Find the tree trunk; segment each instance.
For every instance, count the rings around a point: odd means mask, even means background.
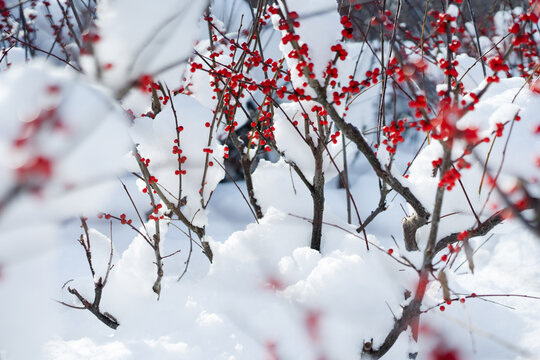
[[[248,193],[249,200],[255,212],[258,219],[262,219],[263,215],[261,207],[259,205],[255,196],[254,190],[251,173],[251,168],[253,163],[247,158],[247,155],[243,155],[241,162],[243,173]]]
[[[313,201],[313,216],[312,227],[311,248],[315,250],[320,251],[321,244],[324,206],[324,175],[322,167],[323,163],[323,158],[322,145],[319,145],[315,153],[315,172],[313,180],[313,187],[311,193]]]

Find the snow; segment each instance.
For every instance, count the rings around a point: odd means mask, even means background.
[[[208,64],[195,74],[184,74],[189,62],[202,61],[191,50],[210,56],[206,23],[200,19],[208,3],[164,0],[158,5],[147,1],[105,0],[98,2],[96,27],[89,29],[101,37],[93,45],[94,54],[80,55],[73,42],[83,36],[79,30],[71,38],[64,29],[60,35],[73,57],[56,48],[52,53],[85,70],[82,75],[60,60],[33,59],[28,62],[23,48],[13,47],[0,64],[0,173],[3,183],[0,192],[0,359],[229,359],[358,359],[367,341],[378,349],[418,286],[418,273],[406,263],[421,265],[430,226],[421,226],[416,235],[421,252],[408,252],[402,244],[401,218],[413,209],[392,191],[386,199],[387,210],[368,225],[365,232],[357,233],[358,219],[353,209],[352,224],[346,222],[345,190],[338,186],[338,169],[342,170],[342,137],[328,143],[324,156],[325,206],[321,252],[310,248],[313,208],[311,194],[291,165],[296,163],[311,183],[315,170],[313,155],[302,137],[319,140],[313,127],[304,128],[303,111],[316,125],[315,101],[281,102],[274,110],[275,141],[284,156],[274,161],[261,159],[252,173],[255,196],[265,216],[255,220],[243,197],[248,191],[246,182],[224,183],[224,130],[221,125],[208,131],[216,115]],[[410,329],[405,330],[383,360],[401,359],[418,350],[418,359],[433,360],[433,352],[457,349],[462,359],[528,359],[540,354],[540,313],[536,297],[540,297],[539,240],[514,218],[507,218],[489,234],[468,240],[474,251],[475,273],[471,274],[463,251],[444,269],[453,295],[466,300],[445,304],[440,282],[430,281],[423,301],[419,342],[415,342]],[[519,188],[518,178],[538,197],[540,143],[537,132],[540,97],[518,76],[493,82],[472,111],[456,121],[457,130],[477,129],[479,138],[489,137],[465,157],[472,167],[462,170],[462,184],[445,194],[438,237],[473,228],[478,223],[507,206],[486,179],[480,188],[484,171],[493,176],[500,171],[499,183],[503,189]],[[299,13],[301,43],[307,43],[318,81],[334,55],[329,47],[341,41],[340,17],[334,0],[288,1],[288,9]],[[392,172],[431,212],[440,177],[434,177],[432,162],[442,157],[443,147],[433,139],[419,151],[405,178],[401,159],[413,159],[418,145],[412,137],[392,163]],[[348,143],[350,189],[360,216],[364,221],[379,202],[379,182],[367,161]],[[252,14],[245,1],[215,1],[209,6],[219,29],[241,43]],[[206,230],[200,239],[177,220],[169,218],[165,200],[150,204],[146,182],[129,173],[140,171],[134,153],[151,160],[147,167],[166,197],[195,225]],[[377,61],[359,44],[340,42],[350,55],[338,63],[340,87],[346,84],[362,52],[355,77],[360,82]],[[374,126],[379,84],[351,103],[346,119],[363,130]],[[144,74],[172,89],[187,90],[171,98],[156,115],[149,116],[150,95],[136,86],[123,92]],[[108,328],[86,309],[73,309],[82,303],[67,290],[72,287],[92,303],[96,285],[109,274],[99,308],[118,319],[119,329]],[[459,76],[472,67],[463,80],[466,92],[479,93],[487,84],[475,58],[459,54]],[[293,74],[296,63],[286,56],[292,47],[282,45],[279,31],[268,25],[261,35],[274,61],[284,56]],[[39,3],[34,10],[26,8],[27,15],[36,14],[36,45],[55,41],[43,17],[45,4]],[[158,232],[164,272],[160,296],[151,290],[157,275],[155,250],[148,242]],[[236,60],[222,43],[217,61],[226,67]],[[506,31],[510,13],[499,12],[494,21],[498,31]],[[390,165],[390,153],[382,146],[376,154],[383,167]],[[460,157],[468,144],[456,138],[451,157]],[[93,277],[84,251],[77,240],[91,244]],[[133,227],[96,215],[100,213],[131,219]],[[201,241],[208,242],[214,254],[211,263],[202,252]],[[442,80],[441,70],[429,65],[428,78]],[[51,5],[52,20],[62,18],[58,5]],[[249,74],[258,82],[265,77],[259,69]],[[292,85],[300,87],[304,81],[293,75]],[[236,119],[242,126],[249,119],[241,113]],[[458,16],[458,7],[452,5],[446,12]],[[88,239],[79,217],[86,217]],[[346,112],[344,104],[335,107],[341,116]],[[438,272],[442,250],[434,261]],[[148,214],[165,217],[157,223]],[[482,37],[483,49],[492,40]],[[466,102],[474,101],[470,94],[463,97]],[[186,156],[179,168],[178,155]],[[503,123],[502,137],[495,135]],[[176,144],[182,153],[172,152]]]
[[[215,136],[209,141],[208,136],[206,122],[212,122],[213,116],[211,111],[197,102],[192,96],[180,95],[173,99],[175,110],[174,112],[171,103],[163,109],[153,120],[147,117],[135,118],[134,126],[130,129],[134,143],[139,144],[138,149],[142,157],[152,159],[149,169],[164,188],[174,192],[179,186],[178,175],[174,172],[179,170],[178,155],[172,153],[172,149],[175,144],[177,124],[184,128],[179,134],[179,147],[182,151],[180,155],[187,157],[182,166],[182,170],[186,172],[186,176],[182,176],[182,187],[181,198],[186,197],[185,215],[196,225],[204,225],[207,221],[207,216],[201,201],[206,205],[212,192],[226,174],[219,164],[223,164],[224,146],[219,144]],[[209,149],[213,152],[207,156],[212,164],[205,172],[206,156],[205,149]],[[205,184],[202,196],[199,191],[204,180]],[[178,198],[171,197],[170,201],[177,202]]]
[[[515,187],[517,177],[535,184],[540,177],[540,169],[533,164],[540,151],[540,145],[532,129],[537,121],[532,109],[540,105],[538,97],[526,87],[522,89],[523,80],[518,78],[509,78],[492,85],[485,95],[475,107],[475,111],[468,113],[456,123],[459,129],[478,128],[480,137],[488,137],[490,142],[481,144],[474,149],[479,159],[470,156],[466,158],[472,165],[470,169],[465,169],[462,183],[469,197],[468,201],[459,184],[452,190],[453,196],[447,196],[443,206],[443,214],[458,213],[441,221],[441,234],[448,234],[465,230],[469,226],[474,226],[474,218],[467,216],[472,214],[469,202],[483,220],[507,205],[496,193],[489,190],[493,188],[484,181],[483,189],[479,194],[479,189],[484,169],[485,160],[490,149],[497,123],[508,123],[503,132],[503,136],[495,140],[488,162],[488,171],[494,177],[501,165],[502,172],[499,178],[501,185],[506,188]],[[433,201],[439,180],[433,174],[432,161],[442,158],[442,148],[438,142],[433,142],[421,151],[417,159],[411,166],[408,181],[413,191],[424,204],[429,204]],[[460,142],[453,150],[454,158],[462,155],[465,144]],[[528,151],[524,153],[517,143],[528,144]],[[518,121],[512,121],[517,113],[522,118]],[[486,83],[482,83],[475,91],[481,89]],[[503,150],[507,145],[508,149],[503,156]]]
[[[131,142],[127,134],[127,121],[122,111],[105,96],[102,89],[88,84],[79,76],[67,69],[63,71],[38,62],[27,65],[14,67],[0,75],[0,105],[7,110],[1,120],[4,131],[0,134],[0,147],[5,155],[0,160],[0,169],[5,184],[0,191],[0,198],[8,197],[11,191],[15,188],[23,168],[31,165],[36,157],[47,158],[51,163],[50,175],[46,169],[30,170],[30,177],[24,186],[33,187],[33,179],[43,179],[42,185],[35,189],[38,194],[22,193],[15,202],[5,204],[0,222],[0,232],[3,245],[11,248],[13,238],[28,239],[22,251],[33,252],[32,247],[42,248],[54,235],[54,224],[58,225],[67,218],[84,213],[97,213],[100,205],[116,188],[115,177],[125,172],[124,155],[130,148]],[[34,231],[42,234],[43,240],[38,238],[30,239],[28,228],[20,226],[20,218],[34,218],[29,227],[35,227]],[[90,111],[80,111],[83,104],[90,106]],[[14,142],[17,138],[23,143],[18,146]],[[30,87],[24,86],[30,82],[34,85]]]
[[[93,268],[95,272],[94,279],[94,283],[98,282],[100,278],[104,281],[108,273],[109,260],[111,257],[111,253],[114,254],[114,246],[111,239],[106,236],[95,229],[90,229],[88,234],[90,239],[90,249],[92,253],[92,262]],[[110,260],[116,262],[116,257],[114,257]]]
[[[54,341],[48,342],[45,346],[45,350],[49,355],[49,359],[60,359],[64,360],[82,358],[88,359],[103,360],[114,358],[115,359],[126,359],[133,354],[128,350],[126,346],[120,342],[115,341],[100,345],[88,338],[81,338],[83,339],[64,342],[62,341]]]
[[[32,349],[37,356],[52,359],[97,358],[106,350],[124,360],[143,356],[169,358],[186,357],[192,359],[223,358],[262,358],[268,341],[276,342],[278,354],[284,358],[312,359],[315,354],[331,354],[338,358],[354,358],[363,339],[374,337],[379,340],[392,324],[392,312],[399,314],[399,304],[403,302],[403,290],[415,279],[383,252],[373,250],[366,252],[364,242],[337,229],[327,228],[325,238],[330,240],[322,255],[308,248],[310,228],[306,222],[275,209],[269,209],[260,224],[249,224],[245,230],[233,233],[225,242],[211,242],[216,262],[209,267],[191,266],[188,277],[177,283],[176,278],[181,268],[181,259],[173,258],[166,260],[165,268],[170,275],[165,277],[163,295],[157,303],[151,289],[155,269],[152,263],[152,250],[143,239],[137,236],[114,264],[101,307],[119,317],[121,324],[116,332],[107,329],[87,312],[75,311],[47,301],[43,303],[50,310],[49,322],[45,321],[42,307],[34,308],[33,315],[41,318],[44,331],[30,334],[50,334],[32,342],[45,346]],[[540,294],[540,284],[529,280],[537,278],[535,263],[538,254],[525,249],[537,248],[535,239],[530,235],[525,243],[523,234],[510,229],[501,229],[504,243],[493,239],[476,254],[478,274],[456,276],[455,280],[465,293],[469,291]],[[495,310],[498,318],[512,325],[516,341],[525,346],[540,329],[531,316],[538,316],[530,299],[514,300],[504,298],[503,302],[521,308],[519,313],[474,299],[468,299],[464,308],[459,304],[447,306],[449,317],[438,315],[438,309],[432,310],[424,320],[446,334],[444,338],[454,344],[470,344],[468,332],[452,322],[452,317],[471,316],[476,328],[485,329]],[[49,260],[44,269],[56,268],[58,273],[47,284],[42,283],[43,292],[33,292],[33,300],[51,298],[69,300],[67,293],[59,297],[67,269],[61,270],[59,261],[67,256],[83,258],[82,249],[73,241],[60,246],[68,253]],[[3,299],[13,284],[10,280],[22,279],[22,273],[27,273],[26,284],[36,290],[36,279],[27,261],[37,265],[43,261],[41,256],[6,267],[1,287]],[[490,350],[494,340],[475,334],[476,352],[488,356],[504,353],[500,358],[514,358],[514,352],[503,347]],[[320,315],[320,341],[313,343],[305,324],[306,318],[313,313]],[[164,247],[177,246],[179,233],[163,226]],[[12,344],[1,342],[9,356],[18,357],[33,348],[19,348],[15,340]],[[26,302],[11,304],[11,313],[25,311]],[[522,264],[520,272],[505,273],[504,269],[515,266],[516,262]],[[71,286],[78,287],[88,275],[83,270],[78,281]],[[429,301],[438,302],[441,296],[432,291]],[[204,257],[194,253],[194,260],[202,264]],[[11,339],[11,335],[2,331],[2,339]],[[463,350],[472,356],[471,348],[467,345]],[[3,318],[19,321],[3,314]]]
[[[310,6],[306,8],[301,0],[286,1],[288,12],[296,12],[299,16],[298,21],[301,27],[295,28],[295,32],[300,36],[301,41],[300,46],[304,43],[308,45],[309,49],[309,59],[313,64],[313,71],[316,75],[318,79],[322,80],[322,74],[326,69],[328,62],[332,60],[333,55],[330,49],[341,37],[341,25],[339,24],[340,18],[338,12],[334,11],[337,7],[337,3],[330,0],[316,0],[310,1]],[[294,59],[288,57],[287,54],[293,49],[290,43],[285,45],[281,43],[280,47],[290,69],[295,69],[298,62]],[[300,87],[305,80],[295,75],[298,71],[292,70],[294,87]],[[274,16],[272,18],[276,30],[278,27],[278,17]],[[288,33],[284,30],[281,35]],[[317,26],[322,23],[326,26]],[[282,5],[281,9],[286,9]]]
[[[95,58],[89,56],[82,60],[85,71],[94,76],[104,84],[116,92],[121,91],[129,82],[138,80],[141,75],[150,74],[160,80],[168,82],[174,88],[179,85],[179,79],[183,72],[182,64],[186,62],[191,54],[192,48],[198,36],[198,23],[205,6],[205,2],[175,1],[162,1],[158,7],[144,0],[121,0],[119,1],[101,1],[98,10],[97,33],[100,37],[99,41],[94,44]],[[98,73],[95,67],[103,67],[107,64],[112,64],[112,68],[108,70],[102,69]],[[130,16],[126,17],[125,12],[129,12]]]
[[[463,77],[462,81],[465,88],[470,91],[476,89],[484,79],[481,61],[475,62],[477,60],[465,54],[459,54],[456,58],[459,63],[456,69],[459,75],[458,77],[461,78]],[[493,72],[486,65],[486,75],[489,76],[493,75]]]
[[[281,105],[279,110],[275,112],[274,122],[276,142],[279,149],[285,152],[285,158],[297,164],[307,179],[311,182],[315,174],[315,163],[309,146],[306,141],[311,141],[315,144],[318,144],[320,140],[316,129],[316,125],[319,121],[317,113],[311,110],[318,103],[308,101],[296,103],[285,103]],[[342,157],[339,155],[341,150],[341,137],[337,136],[335,144],[330,142],[327,146],[328,152],[324,152],[323,171],[325,174],[325,181],[331,180],[337,173],[331,159],[337,163],[342,163]],[[306,121],[310,123],[306,132],[305,125]],[[303,114],[307,115],[309,119],[305,119]],[[293,125],[296,120],[297,125]]]

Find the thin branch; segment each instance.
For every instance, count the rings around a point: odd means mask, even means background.
[[[68,287],[68,292],[76,296],[80,302],[84,305],[84,308],[88,309],[93,315],[110,328],[115,329],[120,325],[116,319],[107,313],[102,313],[99,309],[99,302],[95,300],[94,303],[91,303],[86,299],[74,288]],[[101,295],[101,293],[98,294]]]
[[[503,214],[510,209],[507,208],[498,212],[487,219],[480,224],[474,229],[468,232],[468,238],[476,237],[485,235],[504,220]],[[459,241],[458,239],[459,233],[453,233],[446,236],[438,241],[435,247],[435,253],[436,253],[446,248],[448,245],[453,244]]]
[[[11,35],[12,38],[26,46],[30,47],[37,51],[41,52],[53,57],[69,66],[78,72],[81,72],[81,69],[78,68],[73,65],[66,60],[61,58],[58,56],[52,53],[45,50],[39,48],[14,36],[15,35]]]

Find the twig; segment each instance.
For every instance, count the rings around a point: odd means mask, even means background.
[[[78,72],[81,72],[81,69],[78,68],[73,65],[66,60],[61,58],[54,54],[45,50],[43,50],[37,47],[18,38],[13,35],[9,36],[11,37],[22,44],[32,48],[37,51],[41,52],[53,57],[69,66]]]
[[[107,313],[102,313],[99,308],[99,300],[101,299],[101,295],[102,287],[100,288],[96,287],[96,294],[95,299],[93,303],[91,303],[82,296],[76,289],[68,287],[68,292],[76,296],[78,299],[84,306],[87,309],[102,322],[110,328],[115,329],[120,325],[116,319]]]
[[[95,272],[93,266],[91,251],[91,243],[86,222],[86,221],[82,216],[81,218],[82,226],[86,236],[87,242],[85,243],[82,234],[79,242],[84,248],[93,279],[94,283],[94,301],[91,303],[79,293],[77,289],[69,287],[67,288],[68,292],[76,296],[83,306],[76,306],[65,303],[66,302],[55,300],[59,303],[68,307],[76,309],[87,309],[102,322],[110,328],[115,329],[119,326],[119,322],[113,316],[106,312],[102,313],[99,307],[101,301],[103,290],[106,285],[110,271],[112,268],[113,249],[112,240],[112,220],[110,223],[110,252],[106,272],[104,278],[95,279]],[[70,280],[63,284],[62,289],[71,281]]]
[[[475,229],[468,231],[468,238],[476,237],[485,235],[504,220],[503,214],[510,209],[504,209],[493,215],[477,226]],[[459,233],[453,233],[446,236],[438,241],[435,247],[435,253],[447,248],[448,245],[453,244],[459,241],[458,239]]]

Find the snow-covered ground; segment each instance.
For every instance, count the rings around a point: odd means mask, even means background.
[[[113,226],[113,239],[116,251],[110,280],[104,291],[101,308],[115,316],[121,322],[116,332],[105,326],[87,311],[68,308],[54,300],[77,305],[77,301],[61,287],[66,281],[92,299],[92,279],[76,235],[81,231],[77,222],[67,224],[53,246],[23,255],[3,267],[0,285],[1,313],[0,342],[4,359],[266,359],[274,350],[282,359],[313,359],[323,355],[330,359],[357,359],[363,340],[382,337],[393,324],[393,314],[399,314],[405,285],[414,283],[414,274],[374,247],[367,253],[363,240],[338,228],[326,227],[322,254],[308,248],[310,229],[307,222],[290,215],[287,209],[269,208],[260,224],[255,224],[237,189],[229,182],[217,188],[210,210],[209,235],[213,238],[214,262],[211,266],[199,249],[195,249],[186,276],[178,282],[188,253],[188,238],[173,227],[166,231],[164,251],[183,250],[165,261],[166,274],[159,302],[151,289],[155,271],[150,247],[139,237],[132,240],[133,233],[118,225]],[[539,353],[540,317],[538,300],[506,297],[468,299],[465,303],[454,303],[441,312],[437,306],[422,317],[420,356],[425,358],[435,344],[459,349],[464,359],[532,359]],[[464,265],[449,279],[453,290],[462,294],[515,294],[540,295],[540,273],[537,260],[540,255],[539,241],[513,222],[508,222],[475,253],[476,271],[472,276]],[[388,220],[401,211],[396,200],[389,211],[372,225],[370,241],[385,248],[396,247],[390,236],[399,237],[401,229]],[[360,201],[373,204],[378,200],[365,189],[377,185],[368,178],[360,176],[352,189],[353,193],[366,194]],[[344,190],[330,188],[328,194],[329,211],[343,216]],[[385,359],[400,359],[413,345],[405,332]],[[433,284],[424,306],[438,305],[442,298],[441,289]],[[108,225],[97,219],[89,222],[108,236]],[[355,233],[353,228],[329,216],[327,220]],[[474,239],[474,248],[479,247],[488,237]],[[299,209],[295,197],[288,200],[292,209]],[[115,207],[122,202],[123,193],[118,193]],[[458,265],[466,260],[461,256],[455,261]],[[284,181],[280,186],[291,187],[290,182]]]

